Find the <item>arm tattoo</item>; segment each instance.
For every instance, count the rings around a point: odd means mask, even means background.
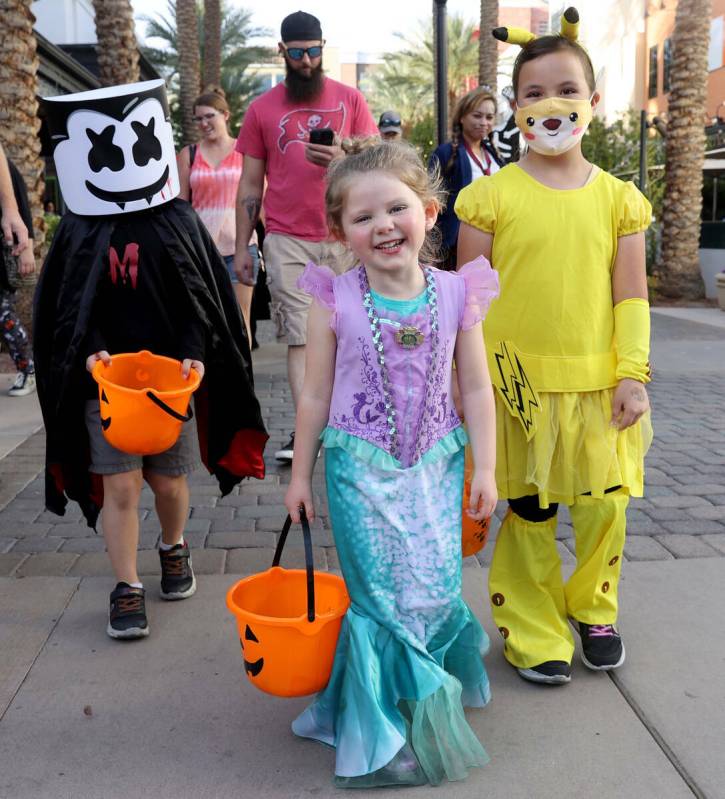
[[[261,198],[251,195],[246,197],[242,200],[242,204],[246,211],[249,220],[253,226],[255,225],[261,209]]]

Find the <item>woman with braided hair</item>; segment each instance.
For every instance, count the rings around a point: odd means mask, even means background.
[[[447,196],[445,208],[438,217],[437,226],[441,234],[443,254],[442,266],[446,269],[456,269],[456,245],[460,223],[453,210],[459,191],[479,177],[492,175],[499,170],[503,162],[493,142],[492,136],[497,110],[496,98],[487,86],[479,86],[460,98],[454,110],[451,126],[452,135],[451,140],[440,145],[432,154],[429,163],[429,170],[439,169]]]

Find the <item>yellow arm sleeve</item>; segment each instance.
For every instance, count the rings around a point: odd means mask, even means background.
[[[644,383],[650,382],[651,377],[649,360],[650,342],[650,325],[649,302],[640,298],[631,298],[619,302],[614,308],[614,324],[615,346],[617,358],[616,379],[620,380],[624,378],[631,378]]]

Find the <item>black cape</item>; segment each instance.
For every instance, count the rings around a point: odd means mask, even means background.
[[[61,220],[42,269],[36,291],[34,309],[34,356],[38,391],[46,432],[46,508],[63,516],[68,499],[78,502],[89,524],[94,527],[103,502],[102,478],[89,472],[89,444],[84,415],[87,382],[88,331],[100,282],[108,268],[106,259],[117,216],[89,217],[66,213]],[[250,352],[246,332],[225,264],[203,223],[188,203],[177,199],[144,213],[181,276],[189,298],[206,333],[205,377],[194,396],[201,457],[208,470],[217,477],[223,496],[244,477],[264,478],[263,449],[268,438],[254,391]]]

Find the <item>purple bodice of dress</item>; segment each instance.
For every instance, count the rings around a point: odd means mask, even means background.
[[[451,388],[453,352],[459,329],[470,327],[482,318],[489,303],[497,295],[497,276],[484,259],[477,259],[484,263],[471,262],[468,275],[433,270],[437,296],[439,333],[437,351],[428,376],[431,339],[429,306],[426,302],[413,314],[401,314],[376,304],[393,402],[396,411],[401,463],[404,468],[409,466],[461,423],[453,405]],[[336,277],[331,270],[309,263],[298,285],[334,312],[330,324],[337,337],[335,375],[328,425],[368,442],[390,454],[391,447],[384,405],[383,384],[368,317],[364,307],[358,267]],[[400,325],[412,325],[422,332],[425,340],[414,349],[404,349],[394,338]]]

